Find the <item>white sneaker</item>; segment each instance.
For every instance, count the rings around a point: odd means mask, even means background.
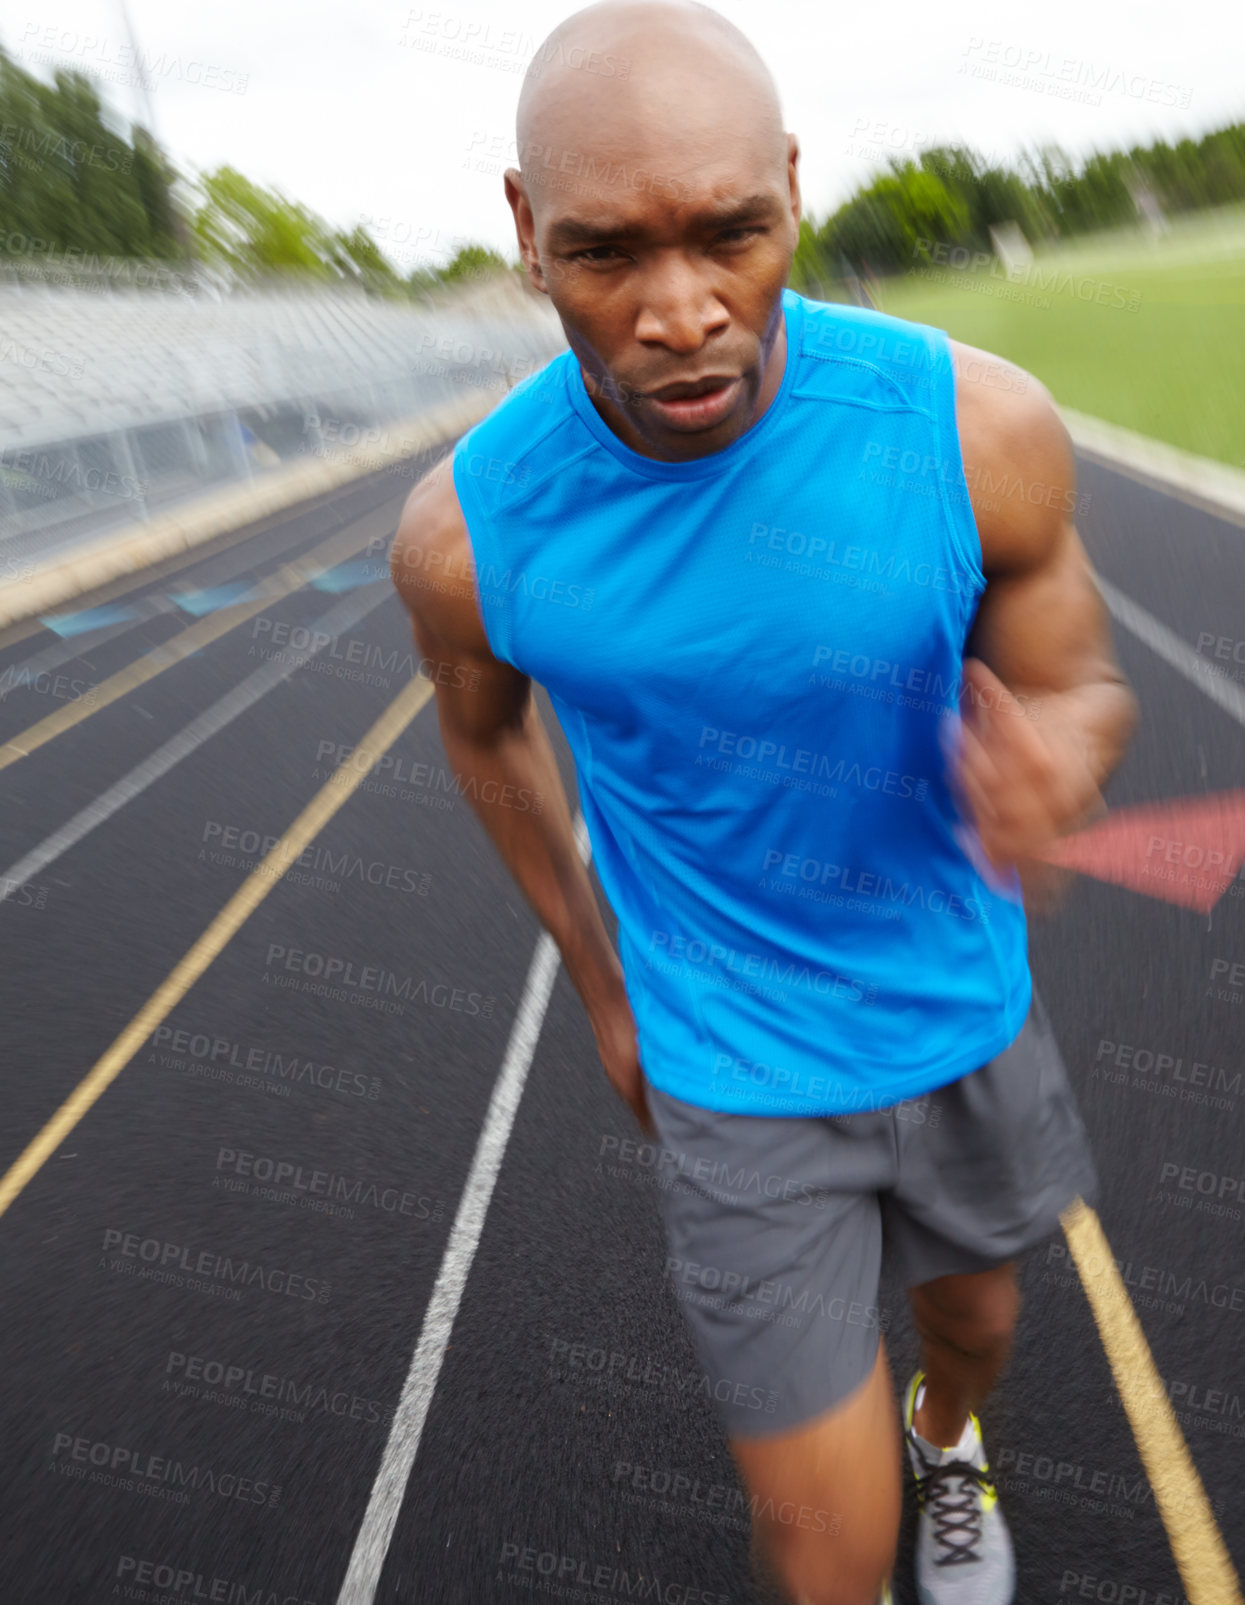
[[[1011,1540],[989,1472],[978,1418],[971,1413],[958,1444],[941,1449],[923,1440],[913,1429],[914,1414],[924,1391],[924,1373],[918,1370],[908,1385],[904,1413],[904,1430],[920,1508],[916,1549],[916,1579],[920,1605],[1012,1605],[1015,1586],[1015,1567]]]

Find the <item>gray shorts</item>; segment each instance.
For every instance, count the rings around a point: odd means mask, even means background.
[[[658,1198],[669,1242],[668,1269],[728,1435],[749,1438],[791,1429],[835,1405],[867,1379],[875,1360],[880,1331],[879,1284],[883,1245],[905,1287],[949,1274],[989,1270],[1035,1245],[1057,1228],[1059,1213],[1079,1195],[1093,1205],[1098,1184],[1088,1142],[1044,1008],[1035,994],[1025,1025],[1011,1045],[986,1065],[929,1094],[875,1111],[809,1118],[740,1115],[697,1107],[647,1085],[648,1100],[660,1142]]]

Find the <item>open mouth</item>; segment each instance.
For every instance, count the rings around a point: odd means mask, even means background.
[[[738,376],[718,375],[705,377],[696,381],[676,382],[649,393],[646,399],[666,423],[676,428],[691,429],[711,427],[726,417],[736,403],[742,381]]]

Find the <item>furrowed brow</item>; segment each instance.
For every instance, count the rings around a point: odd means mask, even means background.
[[[562,218],[550,223],[546,237],[548,249],[559,249],[591,247],[636,238],[644,231],[629,220],[583,222],[574,218]],[[721,229],[775,220],[780,212],[779,204],[772,194],[762,192],[739,200],[692,215],[692,224],[705,229]]]

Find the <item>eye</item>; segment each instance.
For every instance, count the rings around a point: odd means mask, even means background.
[[[731,244],[743,243],[753,236],[765,233],[766,229],[762,226],[754,225],[752,226],[742,226],[720,231],[717,237],[722,243]]]
[[[608,256],[599,253],[611,253],[616,256],[620,255],[616,248],[611,246],[598,246],[573,253],[570,260],[577,261],[604,262],[608,260]]]

